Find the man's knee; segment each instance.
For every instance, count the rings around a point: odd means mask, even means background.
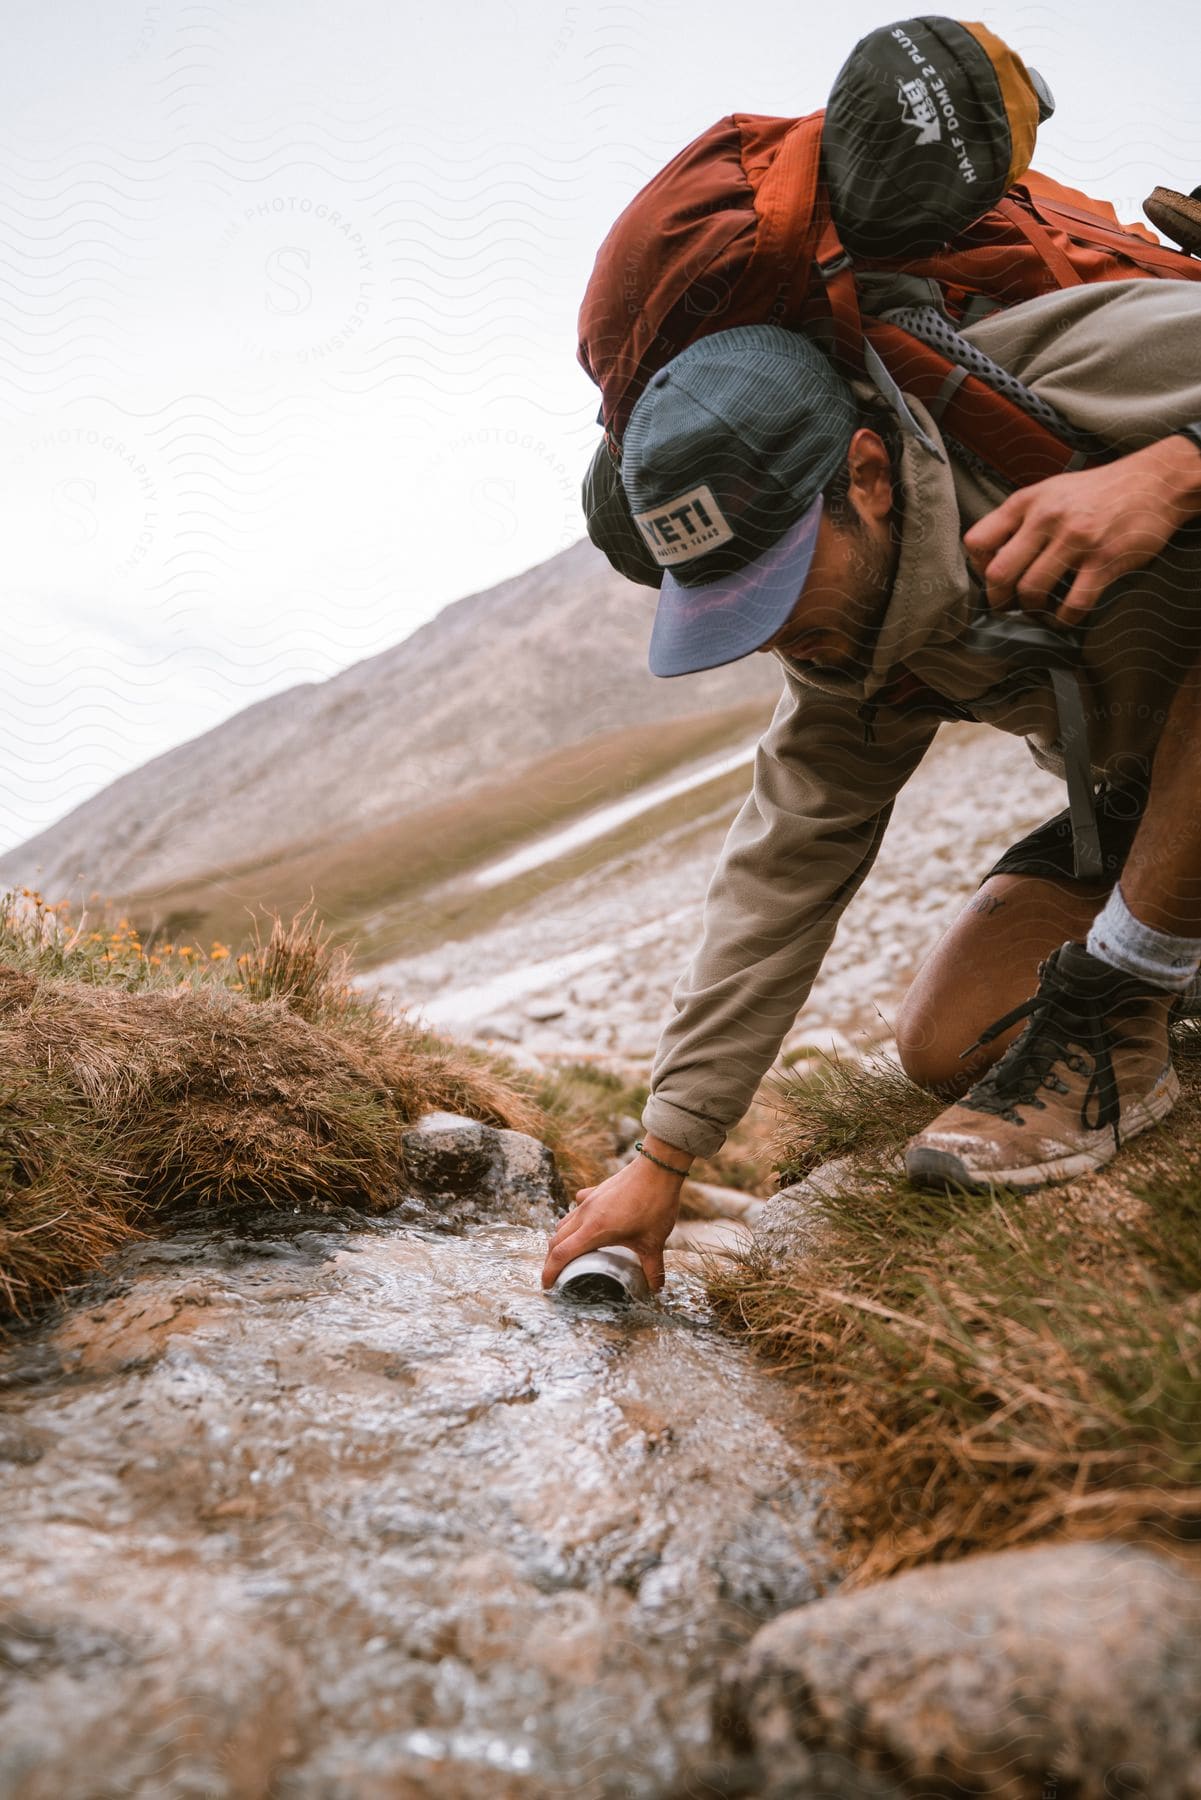
[[[957,1025],[958,1008],[951,1006],[940,1016],[912,989],[897,1017],[896,1036],[898,1056],[905,1074],[917,1085],[942,1093],[966,1089],[969,1079],[961,1054],[971,1041]]]
[[[1040,961],[1067,938],[1082,938],[1103,898],[1103,888],[1035,876],[1004,874],[987,879],[923,964],[901,1008],[896,1025],[900,1064],[913,1082],[941,1093],[960,1094],[1005,1050],[1020,1025],[965,1057],[982,1032],[1036,991]]]

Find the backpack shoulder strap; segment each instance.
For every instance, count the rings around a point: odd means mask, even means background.
[[[1112,206],[1065,187],[1032,170],[1012,188],[996,209],[1036,250],[1061,287],[1097,279],[1148,276],[1173,279],[1201,279],[1201,262],[1182,250],[1164,244],[1142,223],[1121,224]]]
[[[1046,269],[1055,287],[1067,288],[1082,284],[1085,278],[1050,232],[1028,211],[1007,196],[998,202],[995,210],[1032,248]]]
[[[977,456],[1008,485],[1019,487],[1105,459],[1103,447],[1083,447],[1042,420],[949,355],[892,320],[868,319],[864,325],[864,335],[900,388],[922,402],[945,436]]]

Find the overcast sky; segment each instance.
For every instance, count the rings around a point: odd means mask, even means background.
[[[24,2],[5,9],[11,28],[1,65],[0,514],[3,520],[5,653],[0,663],[0,850],[23,840],[120,774],[271,692],[328,675],[403,638],[446,603],[548,558],[583,534],[577,487],[595,443],[597,395],[575,362],[575,315],[597,246],[621,206],[685,141],[730,110],[799,115],[819,107],[855,38],[898,15],[855,2],[838,9],[762,0],[751,10],[707,0],[462,2],[146,0]],[[1112,200],[1130,218],[1156,182],[1190,188],[1201,181],[1201,127],[1195,101],[1201,32],[1195,0],[1073,7],[1004,1],[984,18],[1049,79],[1059,111],[1041,133],[1037,167]]]

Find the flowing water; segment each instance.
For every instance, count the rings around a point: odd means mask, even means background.
[[[684,1758],[705,1748],[712,1681],[721,1662],[766,1618],[811,1598],[828,1573],[814,1525],[819,1496],[799,1454],[796,1403],[713,1325],[696,1275],[677,1257],[658,1307],[581,1309],[548,1299],[538,1285],[546,1234],[521,1224],[482,1224],[455,1236],[414,1223],[295,1221],[286,1235],[276,1221],[231,1236],[199,1227],[135,1248],[51,1330],[13,1345],[0,1367],[0,1471],[5,1595],[0,1624],[0,1795],[9,1800],[544,1800],[638,1800],[666,1792]]]

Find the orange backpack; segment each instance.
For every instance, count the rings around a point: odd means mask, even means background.
[[[1082,283],[1139,277],[1201,280],[1201,261],[1163,244],[1143,225],[1122,225],[1111,207],[1029,170],[999,201],[934,254],[872,262],[849,257],[835,228],[821,166],[823,111],[797,118],[728,114],[687,146],[632,199],[602,243],[579,314],[579,360],[603,393],[600,419],[615,460],[631,411],[651,375],[699,336],[745,323],[775,323],[822,337],[847,374],[862,375],[868,345],[900,388],[927,404],[942,429],[1018,487],[1080,462],[1079,452],[1022,408],[898,325],[868,315],[862,305],[856,276],[895,271],[935,282],[952,324],[965,324],[984,311]]]

